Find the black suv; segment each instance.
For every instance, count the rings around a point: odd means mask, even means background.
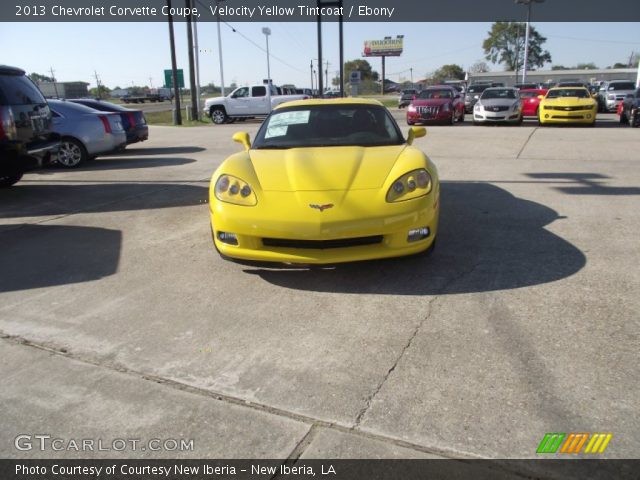
[[[35,84],[26,76],[24,71],[17,68],[0,65],[0,187],[8,187],[19,181],[25,171],[42,166],[54,160],[60,144],[60,139],[58,135],[52,132],[51,121],[52,115],[45,99]]]

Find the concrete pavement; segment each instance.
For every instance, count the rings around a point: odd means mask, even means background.
[[[638,130],[627,128],[538,128],[529,123],[521,127],[428,127],[429,135],[417,141],[438,165],[443,185],[440,236],[435,254],[426,259],[411,258],[349,265],[323,270],[253,268],[222,261],[211,246],[206,202],[209,175],[225,156],[240,148],[229,137],[243,127],[255,134],[257,123],[187,128],[151,127],[150,140],[116,156],[98,159],[75,171],[49,170],[29,174],[14,188],[0,192],[0,323],[4,386],[1,393],[3,437],[0,447],[3,457],[29,458],[14,448],[15,435],[37,431],[63,436],[193,436],[197,450],[180,454],[184,457],[315,457],[406,458],[438,456],[465,458],[534,458],[536,447],[546,432],[613,432],[606,458],[637,458],[640,444],[638,350],[640,276],[636,268],[640,255]],[[50,459],[66,455],[48,451]]]

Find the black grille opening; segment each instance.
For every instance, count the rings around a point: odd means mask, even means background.
[[[290,239],[262,238],[263,246],[274,247],[290,248],[313,249],[325,249],[351,247],[377,244],[381,243],[383,239],[383,235],[374,236],[351,238],[327,240],[304,240]]]

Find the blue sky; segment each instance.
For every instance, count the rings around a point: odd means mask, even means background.
[[[52,66],[59,81],[83,80],[95,85],[94,69],[107,87],[139,85],[161,86],[164,68],[170,68],[168,27],[166,23],[147,22],[143,23],[0,23],[0,45],[4,46],[0,62],[46,75]],[[345,60],[360,58],[364,40],[403,34],[405,42],[402,57],[387,59],[387,77],[395,81],[409,79],[412,67],[414,81],[445,64],[456,63],[466,68],[484,57],[481,45],[491,27],[491,23],[344,23]],[[245,84],[259,82],[266,76],[265,36],[261,33],[262,27],[270,27],[271,74],[276,84],[293,83],[300,87],[310,87],[310,61],[317,58],[316,25],[312,23],[251,23],[229,22],[236,32],[226,25],[221,26],[225,83]],[[626,61],[633,51],[640,52],[640,23],[538,23],[532,22],[536,29],[547,38],[546,49],[550,51],[554,63],[568,66],[591,61],[600,67]],[[202,86],[212,81],[219,86],[220,80],[216,23],[198,23]],[[323,23],[323,59],[329,61],[329,78],[335,75],[338,65],[338,23]],[[185,69],[185,82],[188,69],[185,23],[175,23],[178,67]],[[370,58],[374,70],[381,71],[380,59]],[[502,70],[502,66],[494,65],[492,70]]]

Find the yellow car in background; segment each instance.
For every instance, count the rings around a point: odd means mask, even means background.
[[[583,87],[556,87],[548,90],[544,97],[540,96],[541,99],[538,111],[538,115],[539,125],[556,124],[586,124],[591,127],[595,125],[597,109],[597,101],[593,99],[588,89]]]
[[[425,128],[410,128],[406,141],[390,113],[380,102],[360,99],[296,100],[278,106],[262,124],[252,145],[246,132],[237,132],[232,138],[244,146],[244,150],[227,158],[213,174],[210,185],[210,217],[214,245],[223,258],[234,260],[276,262],[300,264],[329,264],[407,255],[430,251],[434,248],[438,225],[440,184],[436,167],[422,151],[412,145],[413,140],[426,134]]]

